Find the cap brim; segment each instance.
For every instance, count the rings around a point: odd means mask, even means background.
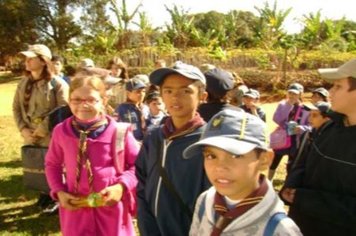
[[[322,69],[318,69],[318,72],[323,79],[328,80],[335,80],[345,78],[349,77],[348,76],[347,74],[342,73],[337,69],[339,68],[324,68]]]
[[[300,91],[295,89],[290,89],[287,91],[295,94],[300,94]]]
[[[165,77],[166,78],[168,75],[173,74],[179,74],[190,79],[195,80],[199,80],[199,78],[194,77],[194,73],[193,72],[189,72],[189,73],[184,71],[166,67],[167,68],[161,68],[154,71],[150,74],[149,79],[151,84],[158,85],[158,86],[161,85]]]
[[[19,53],[29,58],[37,57],[38,55],[35,53],[31,51],[22,51]]]
[[[197,155],[202,154],[202,147],[207,146],[212,146],[226,151],[232,153],[236,155],[241,155],[245,154],[249,152],[258,146],[257,144],[252,143],[235,139],[226,137],[218,136],[213,136],[215,137],[211,137],[201,140],[185,149],[183,153],[183,157],[186,159],[192,158],[192,157]]]
[[[111,76],[109,76],[105,78],[104,82],[109,85],[114,85],[120,82],[122,79],[113,77]]]

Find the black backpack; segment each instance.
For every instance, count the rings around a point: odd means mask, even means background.
[[[55,126],[63,121],[73,115],[70,109],[69,105],[64,105],[66,106],[61,106],[57,107],[48,113],[49,122],[48,123],[48,127],[50,132],[52,131]],[[55,89],[57,84],[56,80],[53,78],[50,82],[53,88],[54,93],[56,93]],[[54,94],[54,98],[56,99],[56,94]]]

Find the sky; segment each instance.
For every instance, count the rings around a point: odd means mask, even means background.
[[[214,10],[219,12],[226,13],[232,10],[236,10],[249,11],[258,16],[258,13],[254,7],[263,8],[266,1],[272,8],[275,0],[125,0],[130,14],[140,1],[143,5],[139,10],[146,12],[150,21],[155,27],[162,26],[166,23],[170,23],[170,16],[165,7],[172,8],[173,4],[177,5],[190,13],[195,13],[208,12]],[[344,17],[349,20],[356,21],[356,15],[353,0],[277,0],[277,8],[280,10],[285,10],[289,8],[293,9],[287,18],[283,28],[289,33],[298,33],[302,28],[301,20],[305,14],[315,13],[320,9],[322,18],[337,19]]]

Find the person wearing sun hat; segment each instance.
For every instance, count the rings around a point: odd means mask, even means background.
[[[329,91],[330,95],[331,109],[337,114],[333,114],[331,123],[322,129],[322,132],[313,141],[312,147],[296,170],[293,175],[297,180],[294,185],[289,185],[289,190],[287,196],[288,200],[291,204],[289,213],[291,218],[295,220],[304,235],[321,235],[325,236],[334,235],[356,235],[356,226],[355,222],[356,216],[356,184],[355,186],[356,173],[355,169],[356,163],[356,147],[355,143],[356,137],[356,58],[346,62],[337,68],[325,68],[318,69],[321,78],[333,84]]]
[[[275,142],[272,135],[271,145],[274,149],[275,155],[272,163],[269,169],[269,179],[273,181],[274,174],[283,156],[288,155],[287,172],[288,174],[291,164],[297,153],[297,149],[300,143],[300,139],[302,134],[306,131],[310,131],[311,129],[308,122],[309,111],[306,108],[303,103],[303,97],[304,87],[300,83],[292,82],[287,88],[287,92],[286,99],[282,100],[278,105],[273,115],[273,121],[277,124],[279,129],[282,129],[291,132],[287,132],[290,139],[289,145],[282,148],[281,147],[277,149],[273,145]]]
[[[198,153],[203,154],[205,172],[213,186],[199,196],[195,208],[193,220],[189,235],[244,235],[248,232],[254,235],[302,235],[294,222],[286,216],[282,201],[278,197],[269,181],[262,172],[268,169],[273,153],[268,144],[268,138],[266,130],[266,124],[258,117],[240,110],[232,110],[226,109],[213,116],[204,130],[199,141],[186,148],[183,154],[186,159],[197,158]],[[271,229],[271,223],[267,222],[274,222],[275,227]]]
[[[45,148],[48,147],[52,133],[49,129],[49,119],[48,114],[58,108],[67,104],[69,89],[68,84],[63,80],[54,76],[51,62],[52,54],[50,50],[46,45],[40,44],[29,45],[27,50],[19,52],[25,59],[25,71],[24,76],[18,83],[13,100],[12,106],[15,123],[24,141],[24,145],[28,145]],[[44,213],[55,213],[58,208],[58,204],[51,200],[47,193],[40,193],[37,205],[42,208]],[[23,158],[33,158],[31,157],[23,156]]]
[[[151,128],[143,141],[141,150],[136,162],[136,172],[139,182],[137,186],[137,196],[138,208],[137,219],[139,231],[141,236],[160,235],[167,235],[184,236],[188,235],[192,218],[192,214],[197,197],[210,186],[203,169],[203,163],[201,155],[190,160],[185,160],[182,153],[185,148],[198,140],[200,136],[205,123],[197,111],[198,106],[206,97],[205,87],[206,79],[201,71],[197,67],[178,61],[171,67],[160,68],[154,71],[149,75],[150,83],[160,87],[160,93],[169,115],[160,126]]]

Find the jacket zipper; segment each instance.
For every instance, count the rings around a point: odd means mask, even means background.
[[[158,182],[156,193],[155,200],[155,205],[154,214],[157,218],[158,216],[158,210],[159,194],[162,182],[162,179],[160,175]],[[168,141],[165,138],[163,141],[162,163],[160,163],[163,168],[164,168],[166,159],[166,154],[168,147],[171,142],[171,141],[166,142]]]

